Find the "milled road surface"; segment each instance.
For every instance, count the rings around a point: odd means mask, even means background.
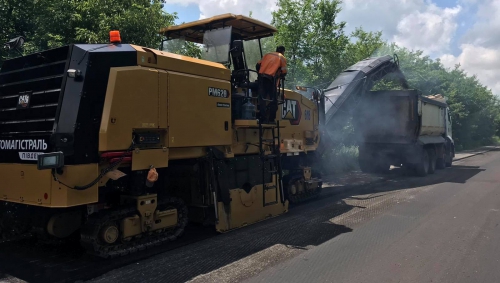
[[[428,186],[406,190],[396,197],[399,203],[379,213],[372,213],[372,219],[359,225],[350,225],[349,216],[332,218],[332,223],[345,224],[353,229],[352,233],[341,235],[286,262],[270,268],[246,282],[500,282],[500,152],[490,153],[461,162],[450,172],[440,172]]]
[[[53,249],[13,243],[0,245],[0,281],[15,282],[73,282],[77,280],[89,280],[93,282],[349,282],[500,282],[500,156],[500,152],[492,151],[455,162],[453,167],[422,178],[406,176],[397,168],[384,180],[377,179],[376,183],[355,187],[325,189],[321,198],[291,208],[288,214],[218,236],[195,227],[182,244],[166,246],[157,250],[114,261],[105,261],[83,255],[80,250]]]

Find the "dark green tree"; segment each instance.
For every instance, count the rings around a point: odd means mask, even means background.
[[[0,28],[0,43],[5,43],[11,38],[21,35],[27,39],[23,50],[25,54],[73,43],[105,43],[109,41],[109,30],[120,30],[122,42],[134,44],[152,48],[159,48],[162,38],[159,34],[160,29],[172,25],[177,17],[176,13],[166,13],[162,8],[162,1],[158,0],[60,0],[56,1],[44,0],[29,1],[11,0],[2,0],[0,4],[0,17],[2,21]],[[198,54],[194,44],[187,44],[186,48],[181,51],[196,58]],[[3,48],[0,54],[3,61],[10,55]],[[19,56],[14,53],[9,56]]]
[[[286,49],[286,55],[288,62],[288,67],[287,86],[290,87],[297,84],[316,84],[328,80],[338,73],[341,65],[342,56],[349,39],[344,33],[345,22],[336,23],[336,19],[340,10],[340,1],[336,0],[278,0],[277,3],[279,9],[273,13],[273,24],[278,29],[278,33],[275,38],[276,44],[284,45]]]

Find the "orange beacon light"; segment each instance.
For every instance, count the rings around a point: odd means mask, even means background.
[[[121,43],[120,32],[116,30],[114,30],[109,32],[110,39],[110,43]]]

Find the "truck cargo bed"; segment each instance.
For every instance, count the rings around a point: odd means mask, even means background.
[[[445,112],[446,104],[420,95],[416,90],[385,90],[383,91],[372,91],[368,92],[364,99],[359,102],[356,115],[354,117],[354,124],[357,140],[361,143],[411,143],[415,142],[421,138],[425,141],[436,137],[440,138],[445,132]]]
[[[419,121],[417,105],[418,95],[417,91],[408,91],[370,91],[363,100],[359,103],[356,115],[354,117],[354,126],[357,140],[361,143],[409,143],[415,140],[418,134],[419,128]]]

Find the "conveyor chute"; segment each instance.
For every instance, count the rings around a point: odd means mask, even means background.
[[[399,61],[397,56],[385,55],[387,56],[368,58],[360,61],[343,71],[327,88],[321,91],[325,97],[323,123],[322,122],[323,141],[318,149],[318,153],[323,153],[326,148],[330,148],[332,144],[328,141],[336,140],[332,135],[344,125],[348,117],[353,114],[352,110],[355,110],[356,101],[365,93],[371,89],[376,83],[388,74],[393,74],[399,79],[403,88],[407,89],[408,85],[406,80],[399,68]]]

